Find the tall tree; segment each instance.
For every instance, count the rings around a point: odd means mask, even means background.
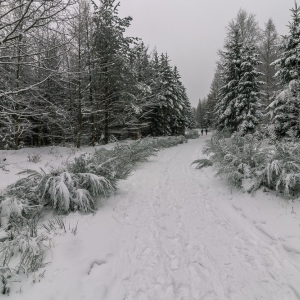
[[[101,0],[100,7],[95,6],[94,20],[95,24],[95,30],[93,34],[93,49],[96,62],[97,78],[98,81],[95,100],[98,110],[102,112],[99,119],[98,128],[102,133],[104,142],[108,144],[110,134],[115,133],[119,133],[125,122],[126,115],[124,110],[125,108],[124,97],[127,93],[126,86],[122,84],[127,76],[131,76],[128,63],[131,51],[130,46],[135,39],[124,36],[125,29],[129,27],[132,17],[120,18],[118,14],[118,8],[120,4],[113,0]]]
[[[222,51],[222,81],[224,82],[224,86],[220,89],[220,100],[217,105],[216,109],[217,125],[218,130],[222,130],[226,128],[232,131],[240,131],[244,133],[254,131],[256,126],[259,122],[260,112],[259,113],[261,95],[259,86],[261,84],[258,78],[260,74],[257,70],[258,62],[254,47],[244,46],[242,37],[239,29],[237,28],[234,33],[229,39],[225,45],[226,51]]]
[[[261,38],[259,47],[260,59],[262,63],[259,68],[262,73],[262,79],[265,83],[263,90],[265,94],[264,99],[264,104],[269,105],[274,97],[275,92],[279,89],[279,82],[275,75],[276,73],[275,66],[271,64],[279,58],[279,51],[278,47],[279,41],[279,37],[274,23],[272,19],[269,19],[265,26],[265,27],[261,34]]]
[[[222,66],[222,81],[224,82],[224,86],[220,90],[220,100],[217,104],[216,111],[217,126],[218,130],[223,130],[221,129],[227,128],[233,131],[237,130],[238,124],[236,118],[235,102],[238,96],[239,92],[238,87],[240,79],[242,75],[241,67],[242,59],[242,53],[243,43],[242,43],[240,31],[237,28],[234,33],[226,43],[225,46],[226,51],[221,52]]]
[[[282,43],[280,45],[281,52],[280,57],[274,64],[278,69],[276,74],[282,86],[282,91],[268,107],[271,118],[271,123],[269,127],[270,131],[278,137],[284,136],[288,133],[294,135],[298,135],[300,131],[299,124],[300,124],[299,120],[300,106],[299,102],[300,88],[300,12],[300,8],[295,1],[295,7],[291,9],[292,15],[292,21],[289,25],[289,34],[283,37]]]
[[[244,46],[256,46],[258,43],[260,39],[261,35],[261,31],[259,27],[257,20],[256,22],[256,17],[254,14],[250,14],[246,11],[242,9],[240,9],[236,17],[231,21],[227,27],[227,35],[229,39],[234,37],[236,33],[236,30],[239,30],[240,34],[240,39]]]
[[[207,97],[207,101],[206,118],[208,122],[208,124],[207,125],[212,127],[215,128],[216,124],[215,112],[217,103],[220,99],[220,90],[222,86],[221,69],[220,63],[218,63],[217,66],[214,76],[213,80],[210,87],[210,91]]]

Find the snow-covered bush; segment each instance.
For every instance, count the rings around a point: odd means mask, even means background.
[[[104,177],[109,180],[112,186],[116,189],[117,182],[122,179],[126,179],[132,170],[133,167],[139,162],[144,161],[151,156],[155,155],[159,149],[171,147],[187,141],[184,137],[180,136],[154,139],[156,138],[145,138],[129,144],[118,144],[113,149],[109,150],[101,148],[95,151],[95,153],[91,155],[82,155],[79,157],[74,159],[74,162],[68,164],[68,171],[75,174],[82,173],[89,173]]]
[[[1,294],[5,295],[9,295],[10,294],[11,286],[13,282],[19,282],[21,281],[19,277],[14,270],[13,270],[8,267],[1,267],[0,270],[0,288]]]
[[[29,162],[33,162],[36,163],[41,161],[41,155],[37,153],[38,154],[29,154],[28,156],[28,160]]]
[[[236,133],[228,138],[226,133],[224,136],[222,133],[217,133],[212,136],[211,140],[207,142],[207,145],[204,150],[204,153],[209,155],[210,159],[217,171],[217,175],[227,178],[233,186],[241,186],[244,179],[253,178],[253,172],[257,166],[261,165],[264,155],[262,155],[260,146],[261,142],[257,140],[255,136],[250,134],[244,136],[240,133]],[[209,165],[206,162],[203,166]],[[199,164],[197,168],[200,168]]]
[[[267,187],[272,190],[282,191],[287,195],[300,192],[300,142],[276,142],[274,143],[270,140],[263,140],[259,139],[254,135],[249,134],[244,136],[238,132],[229,137],[221,133],[217,133],[208,141],[203,153],[209,155],[209,161],[204,159],[195,161],[197,168],[213,165],[217,171],[217,175],[227,178],[233,186],[244,187],[248,191],[254,191],[262,186]]]
[[[268,157],[265,161],[264,167],[256,171],[257,187],[262,186],[266,186],[271,189],[279,191],[283,191],[287,195],[288,195],[300,192],[300,142],[278,142],[272,149],[271,153],[269,153]]]
[[[4,205],[8,207],[6,199],[15,199],[16,203],[22,204],[22,214],[29,217],[42,207],[48,205],[58,212],[64,214],[69,212],[78,210],[82,212],[87,212],[94,211],[96,198],[102,196],[107,197],[116,189],[118,181],[127,177],[138,162],[144,161],[149,157],[156,154],[159,149],[171,147],[187,141],[185,137],[181,136],[176,137],[158,138],[147,138],[139,140],[129,144],[124,144],[116,145],[113,149],[109,150],[101,148],[97,150],[91,155],[85,154],[75,158],[73,162],[67,164],[66,170],[63,168],[53,169],[49,174],[44,171],[26,170],[20,173],[20,175],[28,175],[7,188],[1,197],[2,201],[0,205]],[[10,210],[3,208],[0,217],[4,225],[9,215]]]
[[[46,173],[42,170],[39,172],[32,170],[26,170],[25,172],[30,175],[25,178],[21,179],[14,184],[8,187],[6,191],[7,195],[12,195],[18,198],[25,204],[30,206],[35,205],[42,205],[40,206],[50,205],[57,211],[61,213],[66,213],[71,210],[78,210],[84,212],[93,211],[95,207],[94,198],[101,196],[108,196],[114,189],[108,180],[104,177],[89,173],[80,173],[58,172]]]
[[[0,285],[2,294],[9,294],[11,283],[21,281],[18,275],[22,273],[26,275],[39,269],[45,266],[45,262],[44,262],[47,249],[45,242],[49,240],[48,236],[39,232],[38,229],[38,224],[35,219],[27,220],[23,219],[24,223],[20,223],[20,221],[13,219],[10,224],[10,227],[6,229],[7,235],[7,239],[3,242],[0,243],[0,274],[1,280]]]
[[[8,226],[11,215],[22,216],[23,208],[23,204],[18,200],[14,198],[7,198],[0,203],[0,210],[1,210],[0,214],[1,226],[2,228],[6,228]]]
[[[185,137],[188,139],[195,139],[200,137],[199,131],[195,129],[189,129],[191,130],[187,130],[185,133]]]
[[[192,164],[196,164],[196,169],[201,169],[206,167],[213,166],[213,164],[211,160],[207,159],[197,159],[199,160],[195,160]]]
[[[155,146],[158,149],[162,149],[171,147],[175,146],[179,144],[187,143],[188,140],[183,136],[173,136],[175,137],[160,138],[156,139]]]

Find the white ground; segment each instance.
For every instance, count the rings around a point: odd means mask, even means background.
[[[104,201],[95,215],[70,214],[67,218],[66,224],[72,228],[78,220],[78,230],[76,236],[69,232],[54,236],[51,250],[53,255],[48,257],[49,263],[43,276],[39,276],[43,270],[23,281],[14,285],[9,299],[77,300],[81,299],[96,300],[218,300],[224,299],[241,300],[277,300],[300,299],[300,201],[288,202],[271,193],[258,192],[254,197],[240,191],[230,191],[223,180],[215,178],[213,169],[195,170],[190,165],[193,160],[202,157],[201,150],[205,136],[183,145],[161,151],[158,155],[139,165],[128,179],[120,183],[116,195]],[[1,182],[12,180],[5,177],[14,178],[0,171]],[[14,161],[13,155],[18,153],[8,156]]]

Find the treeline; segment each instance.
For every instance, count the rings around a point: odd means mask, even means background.
[[[227,179],[231,185],[242,188],[246,191],[253,192],[261,188],[265,191],[273,190],[279,193],[283,193],[289,200],[299,196],[300,192],[300,66],[300,9],[296,3],[292,11],[292,19],[288,24],[289,31],[288,35],[278,38],[273,22],[269,20],[264,31],[260,31],[253,15],[248,15],[245,11],[240,11],[236,19],[228,25],[228,34],[223,51],[220,51],[220,59],[210,93],[206,101],[200,104],[205,104],[204,119],[212,121],[216,131],[204,149],[204,153],[209,155],[209,159],[201,159],[196,161],[198,169],[208,166],[214,166],[217,171],[217,175]],[[215,119],[207,119],[209,114],[213,115]]]
[[[254,131],[259,127],[261,129],[267,125],[276,123],[274,115],[269,112],[282,90],[284,90],[287,83],[280,74],[281,63],[287,59],[287,44],[292,39],[294,39],[295,29],[299,27],[299,10],[296,3],[295,9],[292,9],[293,20],[290,26],[290,35],[283,37],[278,35],[274,22],[270,18],[265,24],[264,29],[260,28],[258,23],[254,15],[249,13],[244,10],[240,10],[235,18],[227,26],[227,35],[224,44],[224,49],[219,51],[219,59],[217,62],[214,77],[211,85],[209,94],[204,99],[200,99],[196,111],[196,121],[198,126],[203,127],[212,127],[221,130],[226,127],[232,131],[240,130],[245,132]],[[290,63],[288,72],[293,72],[292,68],[292,63]],[[296,42],[292,47],[297,48],[298,41],[294,40]],[[269,131],[271,127],[267,126]]]
[[[107,143],[111,140],[143,135],[175,135],[184,133],[185,129],[193,127],[194,120],[191,106],[177,68],[172,66],[168,54],[159,54],[156,50],[150,51],[139,38],[125,37],[124,32],[130,25],[131,17],[121,18],[118,13],[119,3],[114,0],[101,0],[99,5],[87,0],[59,0],[45,1],[23,0],[0,0],[0,149],[17,149],[23,146],[37,146],[72,143],[79,147],[83,144],[92,145],[99,143]]]

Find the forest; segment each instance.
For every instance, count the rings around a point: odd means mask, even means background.
[[[252,114],[260,118],[252,125],[257,125],[261,128],[268,124],[273,124],[276,128],[276,132],[281,135],[285,135],[289,126],[285,127],[286,132],[279,128],[275,117],[271,112],[275,104],[271,105],[280,92],[285,90],[286,86],[291,80],[297,78],[296,74],[287,78],[283,73],[292,72],[296,67],[296,63],[294,55],[297,48],[297,42],[298,36],[297,29],[299,25],[299,8],[296,6],[292,11],[292,21],[289,26],[290,35],[286,36],[280,36],[276,29],[276,25],[271,18],[265,23],[262,29],[256,19],[255,14],[249,13],[241,8],[234,19],[230,21],[226,28],[226,38],[224,42],[224,49],[218,51],[219,58],[216,64],[215,73],[211,85],[209,94],[204,99],[200,99],[196,111],[196,118],[197,126],[202,127],[224,128],[226,120],[218,121],[218,117],[225,111],[224,106],[230,99],[223,103],[223,108],[219,107],[223,97],[231,91],[221,89],[231,80],[242,78],[244,83],[240,82],[239,86],[232,86],[232,90],[237,89],[235,93],[246,94],[245,89],[249,89],[249,92],[255,91],[256,97],[252,102],[259,106]],[[284,62],[290,57],[294,59],[289,62],[288,66],[284,66]],[[247,68],[243,68],[247,63]],[[250,85],[246,85],[247,81]],[[246,74],[249,73],[249,78]]]
[[[156,50],[150,51],[139,38],[125,36],[125,31],[131,24],[132,17],[121,18],[118,13],[120,3],[114,0],[103,0],[99,3],[83,0],[61,0],[45,1],[23,0],[0,0],[0,74],[0,149],[17,149],[27,146],[43,146],[63,144],[72,144],[77,146],[101,144],[130,137],[135,138],[141,135],[146,136],[150,134],[154,136],[183,134],[186,128],[194,127],[193,112],[177,68],[172,65],[167,53],[158,54]]]
[[[288,24],[288,34],[280,37],[271,18],[261,29],[255,15],[241,8],[227,26],[223,49],[218,50],[218,59],[209,94],[193,109],[177,65],[173,65],[168,53],[161,53],[145,44],[141,38],[126,36],[133,18],[120,16],[120,1],[113,0],[0,0],[0,277],[0,295],[14,299],[115,300],[190,300],[219,299],[225,300],[282,299],[299,300],[300,239],[299,235],[300,189],[300,8],[295,1]],[[195,1],[191,4],[205,12],[205,1]],[[162,2],[156,2],[156,8],[162,8]],[[229,2],[221,1],[223,9]]]
[[[291,9],[291,20],[288,26],[288,35],[279,37],[274,23],[271,18],[265,25],[265,29],[260,29],[254,15],[241,9],[227,27],[227,35],[224,45],[224,50],[219,50],[219,59],[210,92],[206,99],[200,100],[196,112],[196,119],[198,126],[203,127],[213,126],[216,130],[203,152],[210,158],[197,160],[198,168],[214,165],[217,170],[217,174],[228,179],[233,186],[247,186],[246,191],[253,192],[262,187],[283,193],[288,197],[299,196],[300,186],[300,145],[299,141],[300,129],[300,71],[299,67],[300,23],[300,9],[295,1],[295,6]]]

